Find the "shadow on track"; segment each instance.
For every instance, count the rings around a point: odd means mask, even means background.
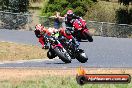
[[[80,40],[82,41],[78,41],[81,42],[90,42],[87,40]]]

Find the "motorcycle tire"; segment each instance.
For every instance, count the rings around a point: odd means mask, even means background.
[[[52,59],[56,57],[55,53],[53,51],[49,50],[47,53],[47,57],[50,59]]]
[[[93,42],[93,39],[91,35],[89,35],[91,34],[87,32],[83,32],[85,33],[85,37],[87,38],[89,42]]]
[[[84,51],[80,49],[76,52],[76,58],[79,62],[83,63],[87,62],[88,58]]]
[[[70,55],[66,52],[63,52],[63,49],[59,47],[56,47],[54,50],[56,54],[63,62],[67,63],[71,63],[71,59]]]

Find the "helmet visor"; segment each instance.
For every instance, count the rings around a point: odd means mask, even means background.
[[[73,17],[73,14],[67,14],[68,17]]]

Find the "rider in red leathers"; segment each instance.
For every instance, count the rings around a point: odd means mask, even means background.
[[[48,47],[45,41],[44,34],[45,30],[44,32],[44,26],[43,26],[40,24],[39,24],[35,26],[35,31],[34,31],[36,36],[38,39],[38,40],[42,46],[42,49],[44,49]]]
[[[78,44],[77,44],[73,36],[71,36],[73,35],[67,32],[69,31],[64,28],[57,29],[53,28],[47,28],[49,29],[43,28],[45,27],[40,24],[39,24],[35,26],[35,31],[34,31],[36,36],[41,44],[42,45],[42,49],[47,48],[48,47],[45,41],[46,39],[45,40],[46,36],[51,36],[52,32],[53,33],[59,32],[61,37],[62,36],[63,36],[69,40],[73,41],[75,44],[80,45]]]

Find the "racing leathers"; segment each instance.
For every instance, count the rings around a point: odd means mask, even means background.
[[[38,39],[38,40],[40,43],[42,47],[42,49],[46,48],[47,46],[46,41],[45,43],[45,39],[43,35],[40,31],[41,30],[36,30],[34,31],[36,36]]]

